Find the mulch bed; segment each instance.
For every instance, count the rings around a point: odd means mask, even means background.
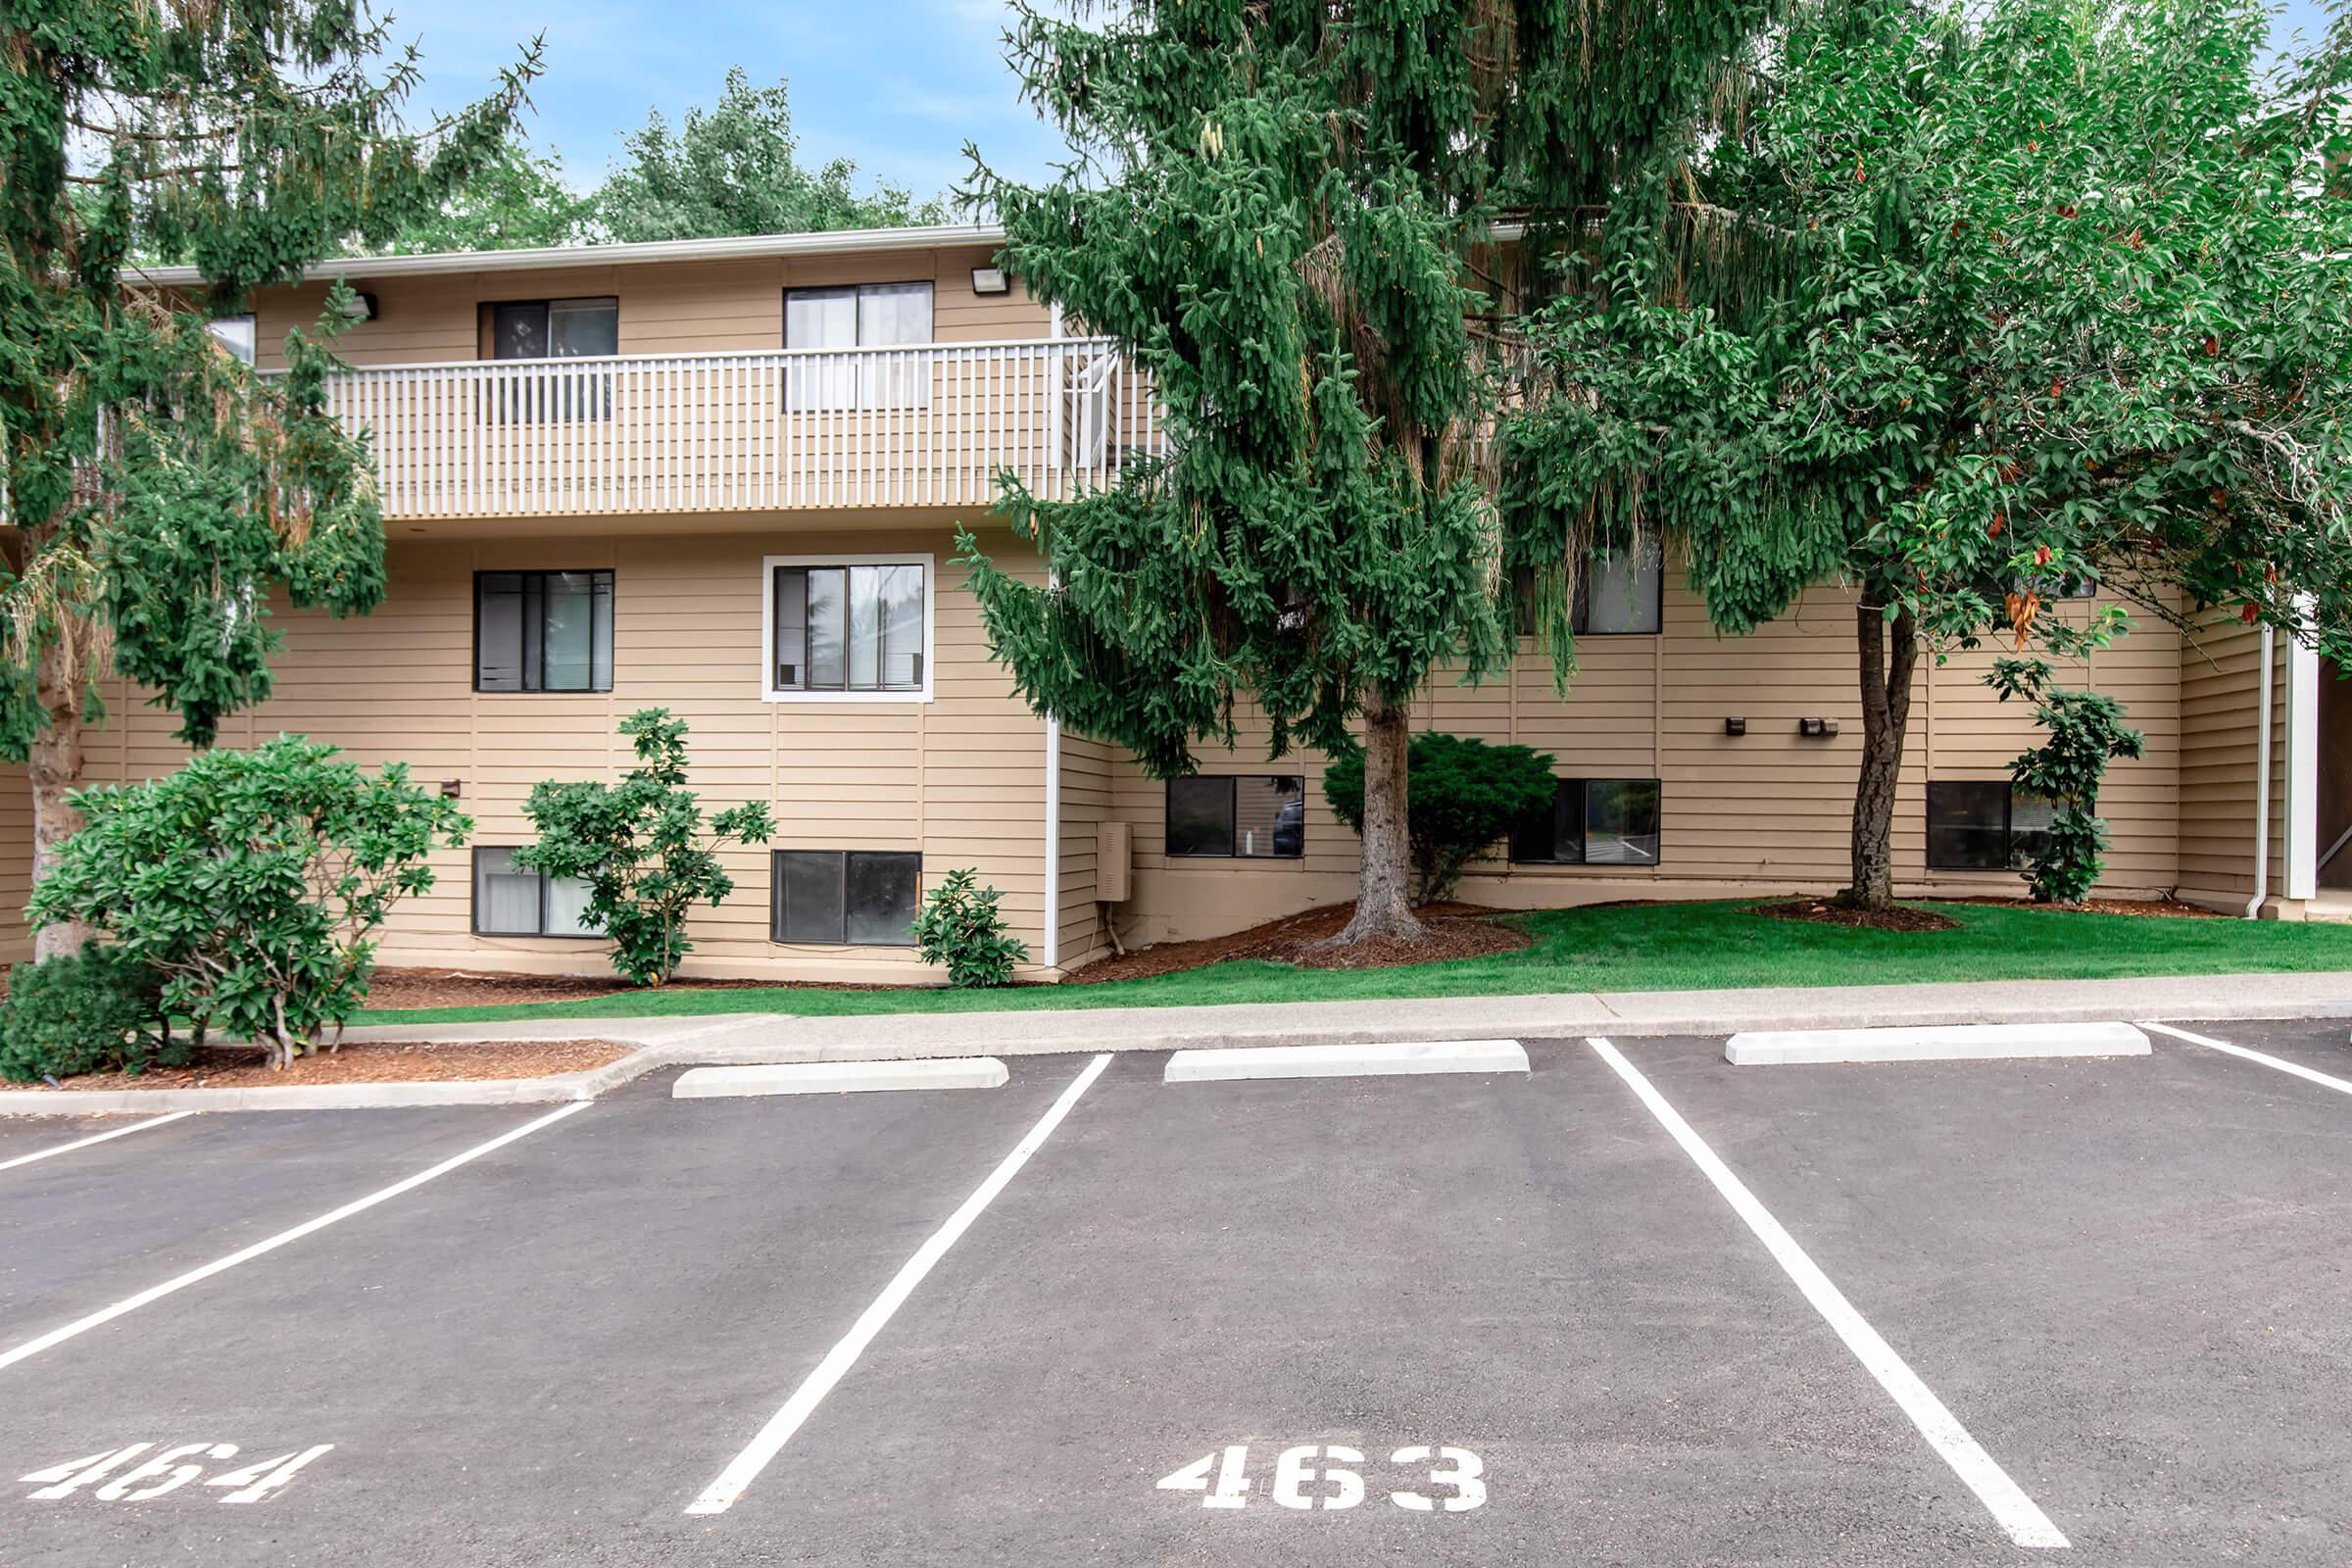
[[[1770,918],[1828,924],[1843,927],[1911,934],[1938,932],[1958,929],[1958,923],[1947,916],[1928,910],[1899,906],[1884,910],[1851,909],[1825,900],[1800,900],[1787,903],[1759,906],[1750,912]]]
[[[370,980],[367,1007],[371,1010],[553,1003],[588,1000],[639,989],[612,975],[555,975],[500,974],[415,967],[377,968]],[[680,979],[669,980],[664,990],[720,990],[777,987],[785,982],[756,979]]]
[[[2024,908],[2038,908],[2061,912],[2086,912],[2123,915],[2205,919],[2229,919],[2233,917],[2220,910],[2172,900],[2092,899],[2076,906],[2035,905],[2029,900],[1976,896],[1965,898],[1939,898],[1935,902],[1973,905],[1998,905]]]
[[[594,1068],[626,1054],[635,1048],[615,1041],[577,1040],[450,1044],[352,1042],[332,1053],[302,1056],[283,1071],[271,1070],[258,1047],[205,1046],[187,1067],[152,1067],[139,1074],[109,1073],[74,1077],[55,1086],[58,1092],[307,1086],[323,1084],[516,1079]],[[47,1084],[4,1084],[4,1089],[51,1089]]]
[[[1091,963],[1062,983],[1072,986],[1164,975],[1232,960],[1252,959],[1311,968],[1350,969],[1391,967],[1514,952],[1533,945],[1525,931],[1493,918],[1501,911],[1465,904],[1438,904],[1416,910],[1428,934],[1419,944],[1381,940],[1342,950],[1317,946],[1343,929],[1352,911],[1351,904],[1323,906],[1217,938],[1162,943]]]

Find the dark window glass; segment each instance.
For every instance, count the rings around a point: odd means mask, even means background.
[[[1928,822],[1927,862],[1931,869],[1969,870],[2022,869],[2045,844],[2055,810],[2053,803],[2029,797],[2016,797],[2009,781],[1931,780],[1927,788]]]
[[[920,562],[844,566],[788,566],[775,568],[772,597],[774,691],[921,691],[924,679],[923,654],[925,567]]]
[[[607,570],[476,573],[475,690],[487,692],[599,692],[612,690],[613,669],[612,633],[613,572]]]
[[[1298,858],[1303,854],[1305,780],[1299,775],[1196,775],[1167,780],[1166,855],[1178,858]]]
[[[617,300],[612,297],[497,303],[489,307],[491,358],[503,362],[556,360],[616,356],[617,352]],[[485,414],[496,422],[529,422],[612,416],[612,379],[605,368],[583,368],[573,370],[548,371],[499,381],[486,389]]]
[[[904,946],[912,945],[911,927],[919,905],[920,854],[906,852],[781,851],[774,854],[774,939],[783,943],[836,945],[850,944]]]
[[[1166,854],[1171,857],[1230,857],[1233,853],[1234,808],[1234,782],[1232,778],[1195,775],[1167,780]]]
[[[1557,779],[1551,804],[1518,822],[1510,836],[1509,858],[1516,863],[1657,864],[1661,849],[1661,786],[1657,780]]]
[[[1931,868],[1998,870],[2008,868],[2009,810],[2011,787],[2007,781],[1976,781],[1932,780],[1927,787],[1927,862]]]
[[[480,847],[473,851],[473,930],[485,935],[603,937],[602,927],[582,924],[590,897],[587,883],[579,879],[551,877],[514,865],[514,847]]]
[[[1662,629],[1663,556],[1661,543],[1653,539],[1642,548],[1588,562],[1577,582],[1571,606],[1571,630],[1574,635],[1655,635]],[[1514,631],[1521,636],[1533,636],[1536,630],[1535,596],[1537,571],[1532,565],[1512,567],[1511,596]]]

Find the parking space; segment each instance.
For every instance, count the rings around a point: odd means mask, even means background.
[[[1602,1054],[1575,1040],[1531,1043],[1532,1074],[1162,1084],[1162,1056],[1019,1058],[1002,1090],[681,1102],[647,1080],[252,1259],[0,1368],[0,1535],[8,1563],[1984,1563],[2034,1559],[1838,1326]],[[2352,1099],[2214,1050],[2161,1038],[2152,1058],[1732,1069],[1715,1040],[1627,1042],[1623,1053],[2000,1471],[2094,1564],[2339,1562],[2352,1520],[2351,1275],[2344,1269]],[[540,1108],[201,1116],[0,1173],[0,1358],[31,1336],[538,1122]],[[2341,1072],[2343,1024],[2222,1036]],[[742,1484],[720,1511],[688,1511],[730,1469]]]

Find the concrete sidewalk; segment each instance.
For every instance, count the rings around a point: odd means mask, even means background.
[[[348,1031],[353,1040],[454,1042],[602,1037],[677,1051],[680,1061],[739,1060],[728,1053],[758,1051],[762,1060],[796,1061],[1181,1049],[1208,1044],[1284,1045],[1597,1034],[1631,1038],[1782,1029],[1941,1023],[2092,1021],[2153,1017],[2187,1019],[2352,1017],[2352,972],[1634,993],[1583,993],[1248,1004],[811,1016],[753,1013],[655,1018],[566,1018],[494,1024],[368,1026]]]
[[[1714,1036],[1743,1031],[1923,1024],[2352,1017],[2352,972],[1638,993],[1587,993],[1228,1005],[807,1016],[760,1013],[636,1018],[561,1018],[482,1024],[367,1026],[347,1031],[347,1040],[449,1043],[598,1038],[640,1048],[602,1068],[531,1079],[73,1093],[0,1092],[0,1114],[527,1103],[591,1099],[643,1074],[671,1066],[1175,1050],[1206,1046],[1270,1046],[1479,1038]]]

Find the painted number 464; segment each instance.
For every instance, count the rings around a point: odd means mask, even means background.
[[[1279,1506],[1293,1510],[1352,1508],[1367,1495],[1363,1476],[1355,1467],[1366,1463],[1363,1452],[1338,1445],[1290,1446],[1278,1454],[1269,1496]],[[1417,1470],[1443,1494],[1436,1497],[1416,1487],[1392,1490],[1387,1494],[1395,1505],[1415,1512],[1464,1512],[1481,1506],[1488,1498],[1482,1464],[1477,1455],[1460,1447],[1414,1445],[1397,1448],[1390,1455],[1390,1465]],[[1156,1482],[1158,1490],[1203,1493],[1202,1507],[1237,1510],[1247,1504],[1253,1484],[1248,1473],[1248,1446],[1238,1444],[1213,1452]]]

